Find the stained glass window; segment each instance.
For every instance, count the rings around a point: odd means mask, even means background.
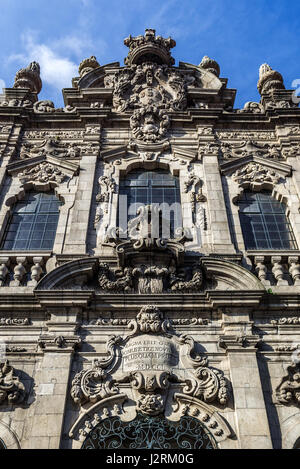
[[[290,223],[286,215],[286,207],[280,202],[276,200],[267,192],[254,193],[249,191],[245,191],[242,198],[239,203],[240,210],[239,211],[242,230],[246,249],[251,250],[284,250],[297,249],[297,245],[295,239]]]
[[[59,215],[59,207],[61,203],[53,193],[39,193],[29,192],[23,200],[15,204],[12,213],[10,221],[9,221],[2,245],[3,250],[21,251],[34,250],[52,250],[56,234]]]

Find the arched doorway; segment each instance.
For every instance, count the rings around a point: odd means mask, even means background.
[[[217,445],[213,437],[198,419],[191,417],[184,416],[177,422],[171,421],[162,416],[157,416],[153,417],[140,414],[131,422],[124,422],[118,417],[114,417],[103,421],[95,427],[83,444],[82,449],[216,449]]]

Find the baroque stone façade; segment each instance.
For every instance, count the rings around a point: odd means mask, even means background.
[[[1,195],[0,218],[1,241],[5,236],[15,205],[31,191],[54,193],[61,202],[53,250],[21,251],[0,251],[0,448],[77,448],[93,446],[100,428],[108,432],[112,423],[118,425],[121,437],[112,443],[126,448],[134,427],[141,432],[157,425],[179,436],[172,447],[181,448],[179,424],[186,425],[186,444],[198,448],[192,428],[201,429],[202,446],[226,449],[298,448],[300,443],[299,370],[300,313],[298,301],[300,290],[300,250],[247,250],[239,218],[239,201],[245,191],[269,191],[275,199],[285,205],[298,247],[300,243],[299,191],[300,187],[299,151],[300,137],[300,112],[292,91],[285,88],[282,75],[266,64],[260,67],[258,86],[260,102],[247,102],[242,110],[234,108],[235,90],[229,89],[217,62],[205,55],[198,66],[180,61],[177,67],[171,53],[176,41],[160,37],[150,28],[142,35],[124,40],[129,49],[124,68],[117,62],[101,66],[94,56],[83,61],[71,87],[63,90],[65,107],[57,109],[52,101],[38,99],[42,86],[39,66],[36,62],[17,72],[13,88],[5,88],[0,104],[0,185]],[[156,214],[151,204],[144,207],[129,222],[125,230],[119,226],[118,218],[122,181],[137,168],[149,172],[161,169],[178,178],[183,225],[171,237],[149,236],[149,219]]]

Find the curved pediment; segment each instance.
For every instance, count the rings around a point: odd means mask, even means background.
[[[259,290],[265,290],[265,288],[256,276],[240,265],[221,259],[211,257],[207,258],[202,258],[202,264],[206,277],[212,281],[212,286],[215,290],[224,291],[230,290],[228,291]]]
[[[115,268],[104,263],[100,263],[98,258],[91,258],[79,259],[62,265],[54,269],[43,278],[36,287],[36,291],[62,290],[66,289],[71,290],[95,290],[105,294],[158,294],[162,293],[177,294],[202,294],[208,291],[264,291],[264,287],[257,277],[240,265],[218,258],[208,257],[202,259],[191,267],[178,267],[177,271],[172,271],[161,264],[149,267],[143,264],[139,267],[131,268],[127,266],[123,268]]]

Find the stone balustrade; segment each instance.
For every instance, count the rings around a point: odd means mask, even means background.
[[[248,251],[247,255],[251,261],[254,273],[266,287],[275,286],[300,286],[300,252],[296,251],[292,251],[286,252],[282,255],[277,252],[272,252]]]
[[[51,256],[51,252],[21,253],[23,252],[2,252],[0,255],[0,287],[18,287],[22,286],[35,287],[46,272],[45,267],[48,260]]]

